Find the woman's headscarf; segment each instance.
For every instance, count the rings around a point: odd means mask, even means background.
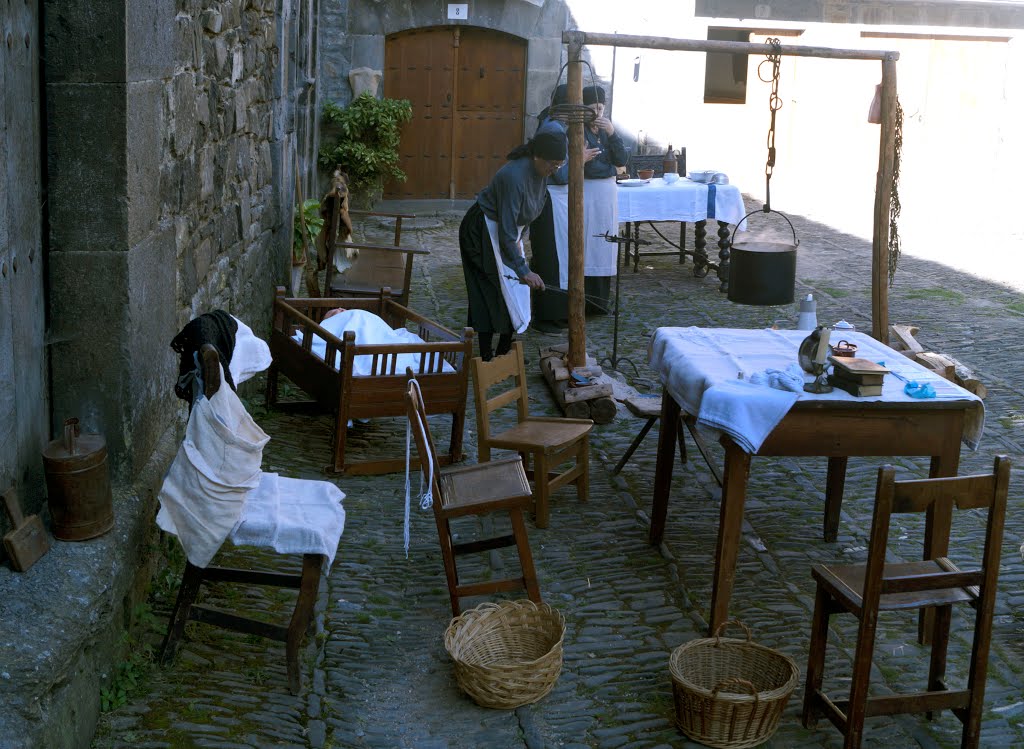
[[[508,154],[507,159],[512,160],[526,156],[536,156],[551,161],[563,161],[567,158],[568,142],[566,131],[558,121],[546,120],[538,129],[534,136],[525,144],[518,147]]]
[[[599,103],[604,104],[606,101],[606,94],[604,89],[600,86],[592,85],[583,88],[582,97],[583,95],[583,104],[588,105]]]

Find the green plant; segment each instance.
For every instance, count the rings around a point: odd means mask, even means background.
[[[311,243],[315,243],[316,239],[323,229],[324,220],[320,214],[320,201],[315,199],[308,199],[303,202],[301,209],[297,206],[293,222],[293,264],[301,264],[305,262],[304,239],[307,239]],[[303,220],[305,224],[305,231],[309,236],[304,238]]]
[[[351,188],[357,192],[379,192],[386,180],[405,180],[406,174],[398,167],[401,126],[412,119],[412,106],[408,100],[378,99],[369,92],[364,92],[344,108],[330,102],[324,106],[323,119],[326,125],[324,137],[335,136],[335,142],[320,147],[320,164],[329,169],[339,168],[347,174]]]

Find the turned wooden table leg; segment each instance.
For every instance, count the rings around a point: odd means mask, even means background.
[[[694,223],[694,276],[702,278],[707,275],[709,264],[707,249],[707,223],[705,219]]]
[[[728,292],[731,243],[730,239],[731,233],[730,227],[727,223],[719,221],[717,232],[718,236],[719,258],[717,273],[720,283],[720,290],[723,294]]]

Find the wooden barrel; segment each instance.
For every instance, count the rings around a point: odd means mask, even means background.
[[[104,436],[97,434],[81,434],[77,418],[66,419],[64,437],[49,444],[43,453],[49,508],[52,520],[54,536],[60,540],[77,541],[89,539],[104,533],[113,526],[112,494],[107,459],[107,451]]]

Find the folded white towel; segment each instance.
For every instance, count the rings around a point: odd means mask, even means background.
[[[272,357],[267,343],[255,335],[250,327],[236,317],[232,316],[238,326],[235,336],[235,344],[230,363],[229,368],[233,381],[237,385],[248,380],[254,375],[267,369],[272,362]]]
[[[697,418],[698,424],[727,432],[747,453],[755,454],[768,435],[783,418],[798,398],[796,393],[753,384],[742,380],[726,380],[710,387],[704,392]]]

